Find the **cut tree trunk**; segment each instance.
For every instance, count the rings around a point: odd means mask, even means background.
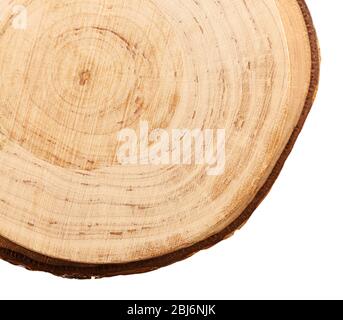
[[[319,53],[315,31],[304,0],[97,0],[87,1],[57,0],[22,0],[18,1],[2,1],[0,8],[0,87],[0,256],[5,260],[35,270],[47,271],[60,276],[80,278],[100,277],[149,271],[179,261],[228,237],[244,224],[271,188],[292,148],[314,100],[319,78]]]

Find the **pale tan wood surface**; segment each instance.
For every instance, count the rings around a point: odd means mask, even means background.
[[[159,257],[190,246],[216,234],[236,220],[253,200],[270,176],[300,119],[310,90],[313,54],[301,1],[291,0],[106,0],[78,1],[56,0],[16,1],[27,9],[27,29],[17,29],[13,24],[18,17],[12,11],[14,0],[1,3],[0,40],[0,178],[0,236],[21,247],[47,257],[88,264],[119,264]],[[206,175],[206,166],[150,165],[123,166],[115,158],[119,147],[117,133],[124,128],[138,129],[141,120],[148,121],[151,129],[199,128],[225,129],[225,171],[221,176]]]

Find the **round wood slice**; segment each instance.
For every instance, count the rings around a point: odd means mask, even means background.
[[[301,129],[315,97],[319,74],[319,53],[314,27],[304,0],[75,0],[20,0],[16,1],[1,1],[0,42],[0,255],[4,260],[35,270],[47,271],[59,276],[80,278],[99,277],[145,272],[179,261],[226,238],[243,225],[266,195],[277,177]],[[174,133],[198,132],[193,144],[184,144],[191,157],[178,164]],[[211,143],[217,147],[217,158],[196,161],[197,152],[195,146],[209,147]],[[122,137],[137,132],[137,142],[127,136],[126,147]],[[201,136],[205,139],[199,144],[195,143]],[[157,161],[162,153],[169,156]],[[219,172],[211,171],[217,164]]]

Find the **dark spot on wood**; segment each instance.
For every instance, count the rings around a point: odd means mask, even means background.
[[[90,80],[91,76],[91,74],[89,70],[85,70],[85,71],[80,72],[79,76],[80,78],[79,84],[82,86],[85,86],[88,81]]]
[[[113,236],[122,236],[123,234],[123,232],[110,232],[110,235]]]

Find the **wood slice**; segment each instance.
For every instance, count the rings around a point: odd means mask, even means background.
[[[316,35],[308,10],[303,0],[91,0],[23,0],[1,2],[0,41],[0,178],[0,256],[7,261],[35,270],[47,271],[60,276],[81,278],[100,277],[149,271],[183,259],[226,238],[243,225],[266,195],[277,177],[301,129],[315,97],[319,74],[319,56]]]

